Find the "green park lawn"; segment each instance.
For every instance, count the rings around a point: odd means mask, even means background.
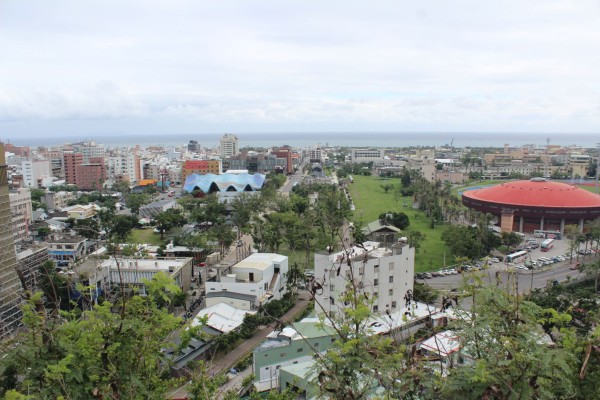
[[[577,187],[585,190],[595,194],[598,194],[598,190],[595,185],[588,186],[584,185],[578,185]]]
[[[132,230],[131,237],[131,242],[139,244],[147,244],[159,246],[163,243],[160,238],[160,234],[154,232],[153,229],[147,228],[149,229],[136,229]]]
[[[389,211],[404,212],[409,216],[410,224],[406,231],[414,230],[421,231],[426,237],[415,257],[415,272],[439,269],[444,265],[444,254],[446,259],[446,265],[451,265],[453,260],[450,252],[441,239],[441,235],[444,229],[443,225],[438,226],[434,229],[429,228],[430,221],[421,210],[412,209],[412,197],[403,197],[396,203],[392,189],[387,193],[379,186],[386,183],[392,183],[396,188],[400,183],[400,178],[382,178],[374,176],[353,176],[354,183],[347,185],[355,206],[354,219],[364,225],[377,219],[380,213]]]

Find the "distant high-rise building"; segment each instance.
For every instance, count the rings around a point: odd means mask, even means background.
[[[16,270],[17,264],[12,225],[12,219],[8,186],[7,165],[5,164],[4,145],[0,142],[0,336],[6,336],[15,330],[20,323],[21,317],[21,313],[20,309],[22,288]]]
[[[189,152],[195,152],[200,151],[201,147],[199,143],[195,140],[190,140],[188,144],[187,148]]]
[[[222,158],[225,158],[238,155],[239,153],[239,149],[238,136],[231,134],[225,134],[220,141],[220,154]]]
[[[284,158],[286,161],[286,168],[285,173],[290,174],[293,172],[292,153],[293,152],[291,147],[289,146],[282,146],[284,147],[274,148],[272,149],[272,153],[276,155],[278,159],[279,158]]]
[[[80,153],[68,152],[63,153],[64,160],[63,164],[64,168],[65,184],[76,184],[76,172],[77,166],[83,164],[83,155]]]
[[[103,144],[98,144],[93,141],[74,143],[72,146],[74,152],[82,154],[83,158],[83,163],[89,163],[91,158],[95,158],[104,157],[106,153],[106,150]]]

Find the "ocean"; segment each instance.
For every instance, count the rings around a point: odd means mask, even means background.
[[[378,147],[441,146],[452,144],[456,147],[500,147],[506,144],[517,146],[528,144],[545,146],[547,138],[550,138],[550,144],[569,145],[576,145],[584,147],[595,147],[600,140],[600,134],[514,133],[467,133],[413,132],[303,132],[259,133],[255,132],[241,133],[230,132],[238,135],[240,148],[247,147],[265,147],[288,145],[298,148],[304,148],[316,146]],[[108,133],[103,135],[87,136],[22,136],[2,140],[16,145],[37,147],[92,140],[110,147],[139,145],[146,146],[154,145],[169,146],[183,145],[194,139],[205,147],[215,147],[224,133],[201,133],[143,134],[117,135]]]

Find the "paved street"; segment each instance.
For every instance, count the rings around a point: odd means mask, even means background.
[[[518,287],[520,293],[528,292],[532,289],[545,287],[554,280],[561,282],[571,278],[578,278],[581,272],[578,270],[571,270],[569,260],[563,262],[549,265],[539,270],[525,271],[515,269],[513,264],[497,263],[491,264],[487,271],[489,282],[496,282],[496,274],[498,271],[503,282],[507,282],[509,275],[513,274],[518,277]],[[420,280],[425,283],[436,289],[449,290],[459,287],[463,280],[467,278],[469,274],[459,274],[457,275],[447,275],[439,277],[434,277],[430,279]],[[554,248],[547,252],[542,252],[539,248],[530,251],[528,259],[534,260],[541,257],[546,257],[551,258],[555,256],[562,255],[568,252],[568,239],[555,240]],[[572,262],[586,262],[593,260],[597,260],[596,255],[580,256],[578,261],[575,254]]]

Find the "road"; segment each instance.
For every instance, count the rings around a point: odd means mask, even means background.
[[[491,264],[487,271],[489,282],[496,282],[496,273],[498,272],[502,282],[507,282],[510,275],[513,275],[517,277],[518,288],[520,293],[524,293],[528,292],[532,289],[545,287],[554,280],[560,281],[564,281],[570,278],[578,278],[581,272],[578,270],[569,270],[570,265],[568,261],[547,266],[542,270],[525,271],[514,269],[514,266],[503,263],[499,263]],[[460,274],[456,275],[449,275],[422,280],[421,281],[436,289],[447,290],[458,288],[468,274]],[[532,250],[529,254],[529,259],[534,260],[540,257],[551,257],[567,253],[568,240],[557,240],[553,249],[547,252],[543,252],[539,249]],[[587,262],[598,259],[597,256],[580,256],[578,262]]]
[[[303,180],[304,176],[303,168],[306,164],[303,161],[298,167],[297,171],[294,174],[289,176],[285,184],[280,188],[280,192],[287,196],[288,196],[295,184],[299,183]]]

